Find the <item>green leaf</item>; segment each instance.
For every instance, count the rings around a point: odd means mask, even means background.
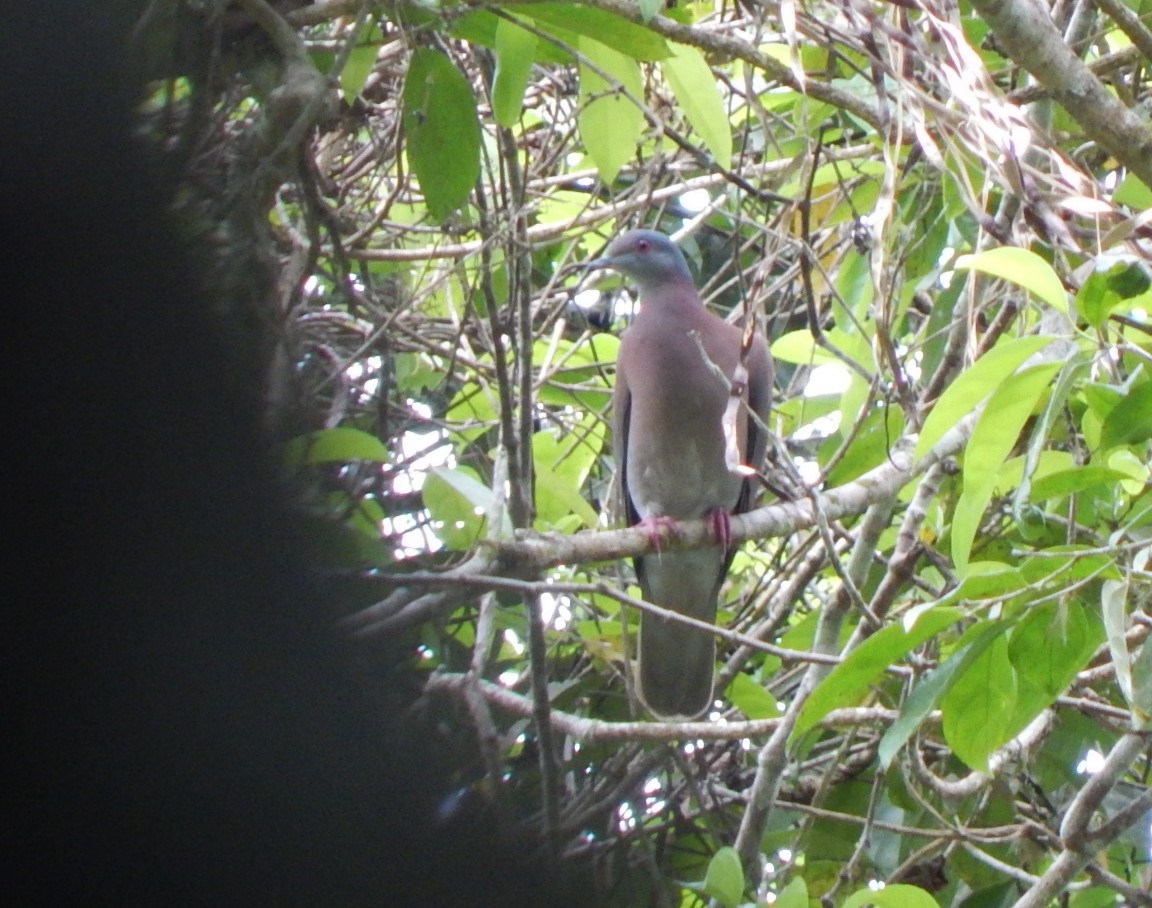
[[[338,427],[319,431],[292,439],[284,447],[283,455],[285,462],[291,466],[309,465],[323,463],[345,463],[355,461],[386,463],[392,459],[387,447],[375,436],[361,430],[349,427]]]
[[[1129,300],[1146,294],[1152,286],[1152,278],[1144,261],[1133,255],[1121,257],[1107,270],[1106,274],[1109,288],[1116,293],[1121,299]]]
[[[873,303],[875,290],[869,257],[857,254],[845,257],[835,276],[835,287],[840,298],[850,307],[855,318],[861,321],[867,320]]]
[[[542,529],[554,528],[561,520],[571,514],[575,514],[587,528],[595,526],[598,519],[596,512],[580,493],[590,471],[601,451],[606,432],[605,422],[594,413],[587,413],[579,423],[559,438],[552,430],[543,430],[533,435],[533,456],[536,469],[536,495],[537,517]]]
[[[1124,447],[1112,451],[1107,457],[1107,463],[1110,468],[1123,473],[1128,477],[1120,482],[1120,489],[1131,495],[1138,495],[1147,485],[1149,478],[1149,466],[1142,453],[1138,456],[1131,448]]]
[[[1120,579],[1122,575],[1109,555],[1081,545],[1059,545],[1039,551],[1033,556],[1024,558],[1020,563],[1020,571],[1028,586],[1038,590],[1048,585],[1066,586],[1085,579]]]
[[[1124,388],[1109,384],[1089,382],[1084,384],[1081,390],[1085,402],[1093,413],[1103,419],[1124,399],[1126,392]]]
[[[1136,210],[1144,210],[1152,207],[1152,190],[1133,173],[1127,173],[1113,194],[1113,201],[1119,204],[1126,205]]]
[[[481,481],[476,472],[466,467],[453,468],[436,468],[428,472],[423,485],[422,497],[432,519],[434,531],[449,550],[466,550],[479,539],[484,526],[485,516],[493,504],[493,491]]]
[[[1075,299],[1076,311],[1080,313],[1091,326],[1098,327],[1104,323],[1114,308],[1147,292],[1152,284],[1148,271],[1144,264],[1133,256],[1102,255],[1097,257],[1093,271],[1080,287]]]
[[[865,696],[873,682],[908,652],[960,618],[960,610],[945,607],[934,609],[920,616],[913,626],[908,630],[900,623],[886,626],[866,640],[852,652],[818,684],[801,709],[791,736],[793,742],[814,726],[833,709],[855,705]]]
[[[741,903],[744,887],[744,875],[738,854],[732,847],[723,847],[714,855],[709,863],[703,885],[704,891],[727,908],[735,908]]]
[[[969,564],[967,572],[959,586],[941,600],[939,604],[946,605],[962,602],[971,602],[990,598],[1003,597],[1027,587],[1030,582],[1019,569],[1000,562],[992,561],[977,561]]]
[[[778,361],[802,365],[818,365],[841,362],[836,356],[822,347],[817,346],[811,332],[807,329],[800,329],[782,334],[771,345],[771,354]]]
[[[393,543],[381,537],[381,524],[385,516],[378,503],[366,499],[360,502],[351,501],[347,495],[341,492],[321,495],[318,502],[320,509],[301,514],[301,526],[308,544],[310,555],[325,569],[359,570],[368,567],[380,567],[394,561]]]
[[[1128,474],[1103,466],[1088,465],[1072,469],[1059,471],[1050,474],[1033,482],[1030,496],[1033,501],[1040,502],[1048,499],[1061,498],[1098,486],[1112,486],[1124,479],[1129,478]]]
[[[781,437],[787,437],[793,435],[799,427],[809,425],[819,418],[837,411],[841,395],[837,394],[825,394],[810,397],[799,395],[790,399],[773,408],[773,425],[779,422]]]
[[[1058,605],[1054,602],[1043,603],[1032,608],[1013,631],[1009,643],[1009,657],[1018,680],[1028,682],[1036,688],[1036,695],[1029,704],[1019,697],[1009,728],[1009,734],[1015,734],[1058,697],[1076,677],[1103,639],[1102,627],[1088,616],[1083,606],[1074,601]]]
[[[577,119],[580,135],[604,182],[611,183],[625,163],[634,157],[644,121],[642,112],[603,78],[582,62],[580,68],[580,97],[583,105]],[[643,97],[643,88],[639,66],[635,61],[599,42],[582,37],[580,50],[588,60],[610,75],[636,98]]]
[[[392,357],[393,365],[393,379],[398,390],[412,396],[416,396],[437,387],[446,380],[443,366],[425,354],[407,353],[397,353]]]
[[[1012,512],[1025,536],[1041,529],[1043,521],[1038,524],[1032,519],[1039,516],[1039,511],[1030,505],[1030,488],[1034,478],[1048,471],[1046,465],[1055,453],[1048,450],[1053,432],[1062,431],[1057,427],[1063,423],[1069,397],[1076,382],[1085,368],[1085,364],[1079,356],[1072,356],[1060,366],[1059,372],[1031,429],[1019,475],[1019,485],[1012,499]],[[1014,459],[1003,465],[997,472],[1001,481],[1016,474]],[[1001,482],[1000,489],[1009,488]]]
[[[547,27],[548,31],[562,37],[562,31],[572,32],[584,38],[588,38],[611,48],[635,61],[654,62],[664,59],[671,54],[668,43],[660,36],[646,27],[634,23],[608,12],[588,6],[577,5],[570,3],[542,3],[531,6],[531,14],[537,24],[544,23],[557,28]],[[579,50],[584,51],[584,41],[579,40]],[[572,45],[578,42],[568,41]]]
[[[808,329],[800,329],[783,335],[773,342],[770,349],[774,357],[782,361],[806,365],[819,365],[829,363],[845,364],[838,356],[825,346],[816,344],[815,339]],[[835,328],[823,333],[827,346],[840,351],[866,366],[872,362],[872,355],[869,341],[858,334]]]
[[[986,477],[980,482],[970,479],[965,480],[964,489],[953,510],[951,526],[951,555],[958,574],[962,577],[966,575],[972,547],[980,526],[982,516],[991,499],[995,486],[995,475]]]
[[[474,441],[492,429],[498,422],[496,403],[486,388],[474,383],[465,383],[452,400],[445,417],[454,435],[465,441]]]
[[[967,415],[986,397],[1003,383],[1024,361],[1050,343],[1052,338],[1040,336],[1031,336],[1009,340],[996,345],[964,372],[945,390],[926,419],[916,446],[915,457],[918,459],[926,454],[950,428]]]
[[[577,342],[553,338],[537,340],[534,344],[534,359],[549,376],[550,381],[562,383],[569,386],[584,382],[584,390],[611,390],[611,384],[605,369],[615,361],[619,345],[618,338],[610,334],[590,334]],[[571,394],[570,388],[555,389]],[[571,396],[564,402],[571,403]]]
[[[748,719],[753,720],[779,717],[781,714],[775,697],[770,694],[763,685],[759,684],[746,674],[737,673],[726,690],[727,697]]]
[[[465,40],[472,44],[490,48],[495,50],[497,29],[504,18],[486,9],[479,9],[472,12],[465,13],[452,21],[449,28],[452,35]],[[540,63],[550,63],[568,65],[574,63],[572,55],[549,41],[539,40],[536,49],[536,61]],[[558,28],[548,28],[548,33],[572,46],[576,44],[575,34]],[[538,28],[540,23],[518,12],[516,18],[535,22]]]
[[[417,178],[430,214],[434,219],[441,221],[466,202],[480,172],[480,147],[481,135],[475,100],[469,82],[443,53],[422,46],[414,51],[405,81],[403,96],[403,120],[409,166]]]
[[[1001,247],[974,254],[960,256],[954,266],[956,270],[973,270],[1006,280],[1031,292],[1038,298],[1060,311],[1067,312],[1068,307],[1066,291],[1051,265],[1038,255],[1028,250],[1017,247]]]
[[[880,908],[939,908],[938,903],[925,890],[906,884],[892,884],[876,891],[869,889],[861,889],[844,901],[843,908],[859,908],[870,905]]]
[[[1128,581],[1106,580],[1101,586],[1101,607],[1103,623],[1116,675],[1116,682],[1126,700],[1131,704],[1133,700],[1134,688],[1132,678],[1130,656],[1126,635],[1128,624]]]
[[[1117,896],[1115,891],[1105,886],[1092,886],[1066,894],[1068,908],[1114,908],[1117,904]]]
[[[1099,445],[1100,450],[1107,450],[1116,446],[1140,443],[1152,436],[1152,380],[1148,380],[1134,387],[1111,411],[1104,420]]]
[[[878,757],[881,767],[886,770],[902,746],[936,706],[940,699],[951,687],[955,680],[995,637],[1004,633],[1004,623],[996,621],[988,623],[963,647],[938,666],[926,674],[909,695],[896,721],[887,729],[878,746]]]
[[[349,525],[359,533],[372,540],[380,540],[380,525],[389,517],[377,499],[373,498],[362,498],[357,503],[348,519]]]
[[[944,737],[956,756],[973,770],[986,771],[990,754],[1009,739],[1007,732],[1016,694],[1016,677],[1008,656],[1008,641],[1002,636],[994,638],[954,682],[941,701]]]
[[[964,453],[963,492],[955,507],[952,529],[952,556],[959,572],[965,571],[981,517],[991,497],[996,484],[996,475],[1011,451],[1025,422],[1061,367],[1058,362],[1036,366],[1022,371],[996,389],[980,416]]]
[[[355,99],[364,85],[375,63],[379,46],[373,43],[353,48],[340,75],[341,92],[346,102],[351,104]]]
[[[598,519],[597,512],[581,495],[579,486],[575,486],[562,475],[554,473],[542,472],[536,476],[535,489],[538,504],[537,527],[544,531],[557,529],[563,520],[570,515],[575,515],[579,520],[581,529],[596,527]]]
[[[793,879],[778,893],[773,904],[774,908],[809,908],[809,895],[807,886],[803,877],[798,876]]]
[[[964,453],[964,474],[966,482],[969,475],[979,478],[999,470],[1015,445],[1021,429],[1060,368],[1060,363],[1047,363],[1023,370],[995,390],[980,416]]]
[[[851,444],[840,460],[827,475],[826,482],[828,487],[836,487],[851,481],[873,468],[880,465],[888,458],[895,443],[901,436],[904,428],[904,413],[899,407],[874,407],[859,426]],[[843,443],[843,437],[839,432],[829,438],[829,454],[821,450],[820,462],[826,462],[826,458]],[[847,431],[848,421],[842,421],[842,431]]]
[[[1077,293],[1074,301],[1076,310],[1090,326],[1098,327],[1106,321],[1112,309],[1119,305],[1122,301],[1119,296],[1110,290],[1105,275],[1097,271],[1092,273],[1083,283]]]
[[[479,509],[487,509],[492,505],[493,491],[482,481],[474,470],[468,467],[451,468],[440,467],[430,470],[428,476],[446,484],[466,500],[471,507]]]
[[[495,120],[502,127],[510,128],[516,124],[520,115],[524,95],[536,51],[538,40],[537,36],[511,21],[501,18],[496,28],[495,43],[496,66],[492,88],[492,107]]]
[[[1071,471],[1078,466],[1071,452],[1050,449],[1046,448],[1039,452],[1034,464],[1029,462],[1028,455],[1014,456],[1008,460],[998,474],[998,488],[1002,491],[1008,491],[1027,482],[1030,489],[1036,481],[1059,472]],[[1025,469],[1031,469],[1031,476],[1026,478]]]
[[[1136,721],[1135,728],[1139,730],[1147,730],[1152,728],[1152,640],[1146,639],[1142,645],[1133,663],[1132,671],[1133,683],[1131,704]]]
[[[672,56],[661,62],[661,69],[688,121],[721,167],[727,169],[731,166],[732,144],[731,125],[714,75],[698,49],[674,42],[671,46]]]

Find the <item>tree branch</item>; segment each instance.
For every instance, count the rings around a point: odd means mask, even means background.
[[[761,737],[777,729],[783,720],[778,718],[718,723],[707,721],[685,722],[654,722],[648,721],[612,722],[588,718],[552,708],[549,717],[551,728],[586,745],[630,741],[664,742],[669,743],[688,740],[739,740],[751,737]],[[534,718],[536,706],[532,699],[516,693],[494,682],[474,679],[468,675],[437,671],[428,677],[427,689],[431,691],[445,691],[462,696],[469,687],[475,684],[486,700],[494,706],[526,719]],[[826,728],[871,726],[878,722],[892,722],[899,715],[896,711],[878,707],[856,707],[832,710],[819,722],[819,727]]]
[[[1152,131],[1140,116],[1128,108],[1113,95],[1064,41],[1054,24],[1048,11],[1036,0],[973,0],[973,6],[991,27],[999,46],[1033,75],[1101,147],[1120,161],[1147,185],[1152,187]]]
[[[1089,829],[1092,817],[1108,792],[1112,790],[1128,771],[1134,761],[1146,750],[1152,737],[1146,733],[1131,732],[1118,740],[1106,758],[1101,769],[1089,778],[1069,807],[1061,824],[1060,835],[1065,847],[1048,868],[1037,883],[1016,902],[1014,908],[1042,908],[1067,889],[1073,878],[1086,868],[1096,854],[1106,843],[1095,840]],[[1122,814],[1125,824],[1111,824],[1110,831],[1114,840],[1144,812],[1128,811]],[[1143,799],[1138,806],[1143,806]]]

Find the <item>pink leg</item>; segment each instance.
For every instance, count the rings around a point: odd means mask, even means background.
[[[729,516],[728,512],[720,507],[710,512],[709,519],[712,525],[713,534],[716,538],[723,550],[726,552],[731,548],[731,534]]]
[[[667,516],[646,517],[633,527],[642,530],[657,553],[661,552],[661,544],[665,538],[674,538],[678,532],[678,525],[675,519]]]

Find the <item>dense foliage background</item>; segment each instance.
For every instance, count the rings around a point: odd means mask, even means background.
[[[140,129],[180,189],[178,208],[237,338],[270,338],[255,368],[269,387],[269,415],[348,633],[363,642],[404,640],[442,734],[458,742],[462,768],[453,800],[477,799],[507,822],[530,824],[544,848],[579,861],[611,904],[942,905],[1150,905],[1152,631],[1152,351],[1150,70],[1152,5],[1124,0],[823,2],[304,2],[152,0],[134,35],[152,87]],[[648,722],[629,697],[629,635],[641,604],[626,559],[648,545],[642,534],[610,529],[613,461],[605,424],[617,341],[631,298],[619,283],[589,284],[580,266],[622,229],[642,224],[676,234],[715,309],[759,320],[779,365],[765,508],[732,522],[742,547],[721,598],[718,703],[706,721],[682,725]],[[707,528],[686,525],[679,545],[699,544]]]

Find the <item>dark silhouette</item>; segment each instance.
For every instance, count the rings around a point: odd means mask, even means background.
[[[302,567],[290,518],[263,453],[258,390],[242,379],[197,280],[195,262],[167,217],[168,191],[150,180],[130,134],[136,90],[121,78],[123,25],[101,5],[49,0],[9,5],[0,37],[7,75],[0,82],[0,208],[4,224],[5,447],[6,585],[1,680],[6,777],[0,840],[6,903],[20,905],[500,905],[557,904],[538,869],[493,829],[484,810],[444,810],[456,785],[454,756],[406,715],[411,680],[399,659],[377,671],[396,696],[378,697],[349,662]]]

